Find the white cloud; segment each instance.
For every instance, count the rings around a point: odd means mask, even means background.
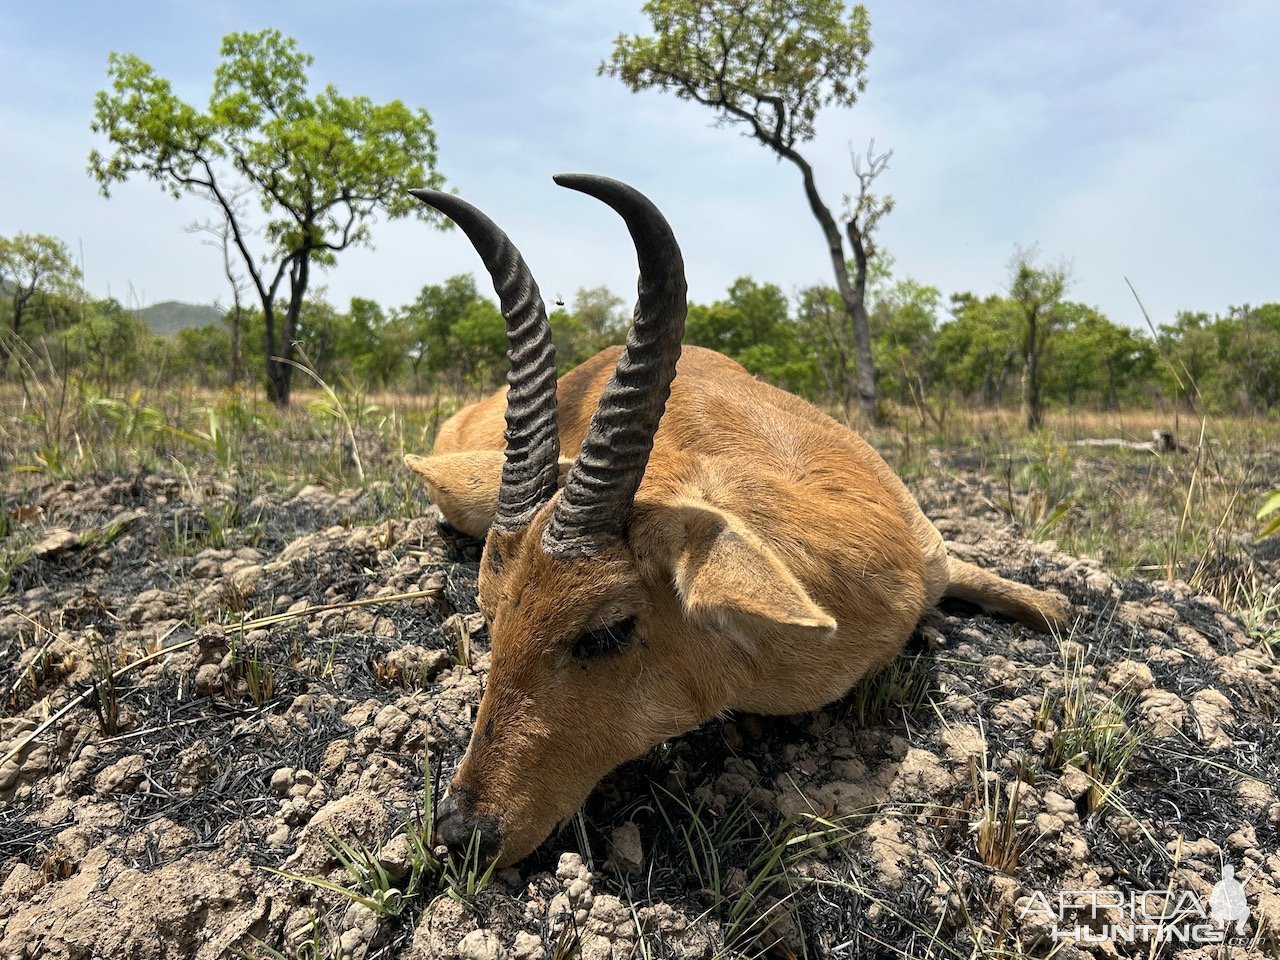
[[[882,185],[899,200],[882,233],[900,271],[948,291],[998,289],[1013,245],[1038,240],[1045,256],[1068,255],[1077,264],[1077,294],[1125,321],[1134,317],[1121,276],[1130,272],[1160,317],[1183,307],[1221,309],[1234,301],[1276,299],[1274,224],[1280,217],[1279,83],[1271,63],[1280,35],[1280,11],[1259,0],[1216,6],[1076,0],[1050,6],[992,2],[960,5],[934,1],[874,5],[870,88],[855,110],[823,118],[818,141],[805,147],[831,207],[851,185],[847,140],[861,150],[870,136],[896,154]],[[606,209],[551,185],[553,171],[592,170],[627,178],[651,193],[667,211],[685,248],[693,297],[709,301],[744,272],[789,288],[830,277],[826,251],[794,169],[730,128],[715,128],[710,111],[659,93],[636,95],[594,71],[617,32],[644,28],[638,0],[419,5],[390,0],[362,5],[288,2],[271,7],[273,22],[316,55],[314,77],[344,90],[428,107],[439,132],[441,167],[452,184],[491,212],[522,245],[548,296],[603,282],[630,297],[635,261],[624,231]],[[104,84],[107,51],[136,50],[197,104],[206,97],[220,32],[264,26],[262,7],[237,0],[208,5],[152,3],[128,20],[84,2],[76,14],[31,4],[0,15],[0,125],[0,232],[41,231],[83,241],[89,285],[122,296],[130,283],[149,300],[225,297],[217,255],[181,229],[206,211],[195,199],[174,203],[149,181],[123,185],[102,201],[84,172],[92,94]],[[479,265],[460,234],[438,234],[420,223],[382,223],[374,230],[378,251],[349,251],[323,279],[338,304],[355,294],[403,304],[421,284]]]

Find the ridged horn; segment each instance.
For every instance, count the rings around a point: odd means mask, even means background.
[[[622,216],[634,241],[639,265],[638,299],[624,351],[592,417],[581,450],[567,476],[563,492],[543,535],[542,547],[554,557],[591,556],[625,536],[634,499],[641,482],[676,371],[687,310],[685,272],[681,253],[668,222],[649,199],[625,183],[595,175],[565,174],[554,176],[556,184],[585,193],[606,203]]]
[[[545,307],[537,285],[520,252],[505,233],[477,208],[453,195],[429,189],[413,189],[410,194],[449,217],[462,229],[480,256],[492,280],[506,324],[509,361],[504,460],[494,528],[500,532],[516,532],[528,524],[538,509],[551,499],[557,489],[559,444],[556,393],[555,353]]]

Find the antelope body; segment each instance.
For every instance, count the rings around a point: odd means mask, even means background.
[[[437,819],[441,840],[462,847],[478,830],[484,850],[504,864],[521,859],[576,810],[600,778],[616,766],[728,709],[778,715],[814,709],[843,695],[857,679],[894,658],[925,611],[945,596],[961,598],[1043,630],[1060,626],[1067,612],[1061,599],[948,557],[942,537],[892,470],[860,437],[804,401],[757,379],[720,353],[700,348],[679,349],[685,310],[684,268],[670,228],[655,207],[634,189],[603,177],[557,176],[558,183],[596,196],[617,209],[629,226],[640,260],[639,303],[626,347],[605,350],[556,381],[550,332],[536,285],[518,252],[485,215],[454,197],[429,191],[415,192],[458,222],[486,261],[507,318],[512,366],[508,388],[462,410],[441,427],[432,457],[407,457],[450,525],[485,540],[478,599],[492,636],[491,670],[470,743]]]

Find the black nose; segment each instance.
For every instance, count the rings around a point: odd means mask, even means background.
[[[465,855],[474,850],[478,850],[479,860],[486,862],[493,860],[499,853],[502,843],[500,825],[493,815],[476,816],[472,815],[474,804],[469,791],[464,788],[451,788],[450,792],[439,802],[435,812],[435,840],[442,843],[453,853]]]

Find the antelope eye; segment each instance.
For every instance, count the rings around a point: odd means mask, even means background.
[[[633,638],[635,627],[635,618],[631,617],[586,633],[580,637],[573,648],[573,657],[583,660],[597,659],[620,653]]]

